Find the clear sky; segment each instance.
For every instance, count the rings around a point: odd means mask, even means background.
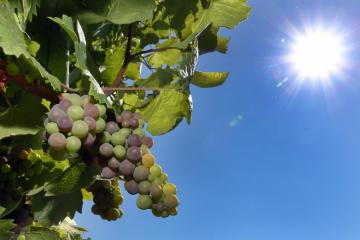
[[[194,104],[193,120],[190,126],[184,123],[167,135],[155,138],[154,154],[169,176],[170,181],[176,183],[181,201],[180,212],[176,217],[164,219],[152,217],[151,212],[138,210],[135,204],[136,198],[125,194],[124,217],[116,222],[106,222],[90,213],[90,203],[85,204],[84,213],[76,217],[77,223],[89,230],[88,236],[95,240],[137,239],[178,240],[360,240],[360,49],[360,0],[250,0],[249,4],[254,8],[250,19],[233,31],[224,31],[224,35],[232,37],[228,55],[212,54],[201,57],[198,69],[209,71],[231,71],[231,76],[223,86],[212,89],[192,88]],[[346,42],[350,50],[347,54],[349,62],[344,73],[331,79],[332,88],[306,82],[297,92],[290,91],[295,82],[295,77],[287,74],[284,66],[280,64],[277,57],[286,53],[291,38],[289,25],[301,30],[306,24],[322,22],[325,27],[337,26],[339,31],[346,34]],[[286,76],[290,79],[278,88],[278,83]]]

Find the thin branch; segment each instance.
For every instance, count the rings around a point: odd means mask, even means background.
[[[116,88],[120,86],[123,80],[128,66],[131,60],[131,53],[132,35],[132,24],[130,24],[128,28],[127,43],[125,55],[125,58],[122,66],[116,78],[116,79],[112,85],[112,87]]]
[[[78,88],[73,88],[69,87],[65,84],[64,83],[60,83],[60,86],[64,89],[70,92],[75,92],[75,93],[80,91],[82,89]]]
[[[132,55],[131,54],[131,58],[135,58],[139,56],[143,56],[141,55],[145,54],[159,52],[161,52],[169,50],[177,50],[182,51],[183,49],[175,47],[166,47],[162,48],[152,49],[142,51],[135,53]]]

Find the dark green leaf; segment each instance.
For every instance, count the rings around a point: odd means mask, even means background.
[[[12,231],[11,233],[10,230],[12,229],[17,225],[13,223],[13,220],[0,220],[0,240],[10,240],[13,235]]]
[[[62,18],[55,17],[55,18],[50,17],[48,18],[57,23],[58,23],[69,36],[73,42],[78,42],[78,38],[75,32],[73,24],[72,18],[66,15],[62,15]]]

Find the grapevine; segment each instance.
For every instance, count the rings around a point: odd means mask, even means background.
[[[190,124],[193,110],[191,86],[203,88],[217,87],[225,82],[230,73],[197,71],[197,63],[203,54],[214,52],[226,53],[230,39],[221,35],[221,28],[232,29],[248,18],[251,9],[244,0],[193,0],[187,1],[159,0],[59,1],[35,0],[22,1],[0,0],[0,240],[35,240],[39,236],[57,240],[82,240],[85,229],[77,226],[73,219],[76,213],[82,213],[83,201],[92,201],[92,214],[108,221],[120,220],[128,214],[121,204],[126,200],[123,191],[137,197],[134,203],[145,214],[152,214],[157,217],[166,218],[181,214],[181,206],[177,188],[160,165],[162,159],[157,159],[151,151],[155,148],[161,152],[161,146],[154,145],[154,136],[161,136],[175,129],[184,119]]]

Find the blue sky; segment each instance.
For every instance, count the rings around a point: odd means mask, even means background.
[[[162,219],[153,217],[151,213],[138,210],[135,205],[136,198],[125,194],[124,217],[116,222],[105,222],[89,213],[90,204],[85,204],[84,213],[76,217],[77,223],[89,230],[89,236],[96,240],[134,239],[179,240],[189,239],[228,240],[360,240],[360,234],[360,106],[359,40],[360,36],[360,0],[271,0],[253,0],[249,2],[254,8],[250,19],[233,31],[224,31],[225,35],[233,38],[227,55],[213,54],[201,57],[198,69],[209,71],[231,71],[231,76],[222,87],[211,89],[192,88],[194,104],[193,120],[190,126],[183,124],[167,135],[155,138],[156,144],[153,151],[162,167],[169,175],[170,181],[176,183],[181,201],[180,212],[177,217]],[[305,23],[321,21],[327,27],[336,24],[342,32],[347,34],[346,41],[351,48],[347,55],[350,63],[345,73],[332,79],[332,89],[323,88],[320,84],[305,83],[296,94],[287,90],[295,80],[292,76],[282,87],[277,87],[279,78],[273,75],[274,70],[284,70],[282,65],[277,65],[276,57],[285,54],[290,40],[288,23],[301,30]],[[235,120],[240,115],[242,120]]]

